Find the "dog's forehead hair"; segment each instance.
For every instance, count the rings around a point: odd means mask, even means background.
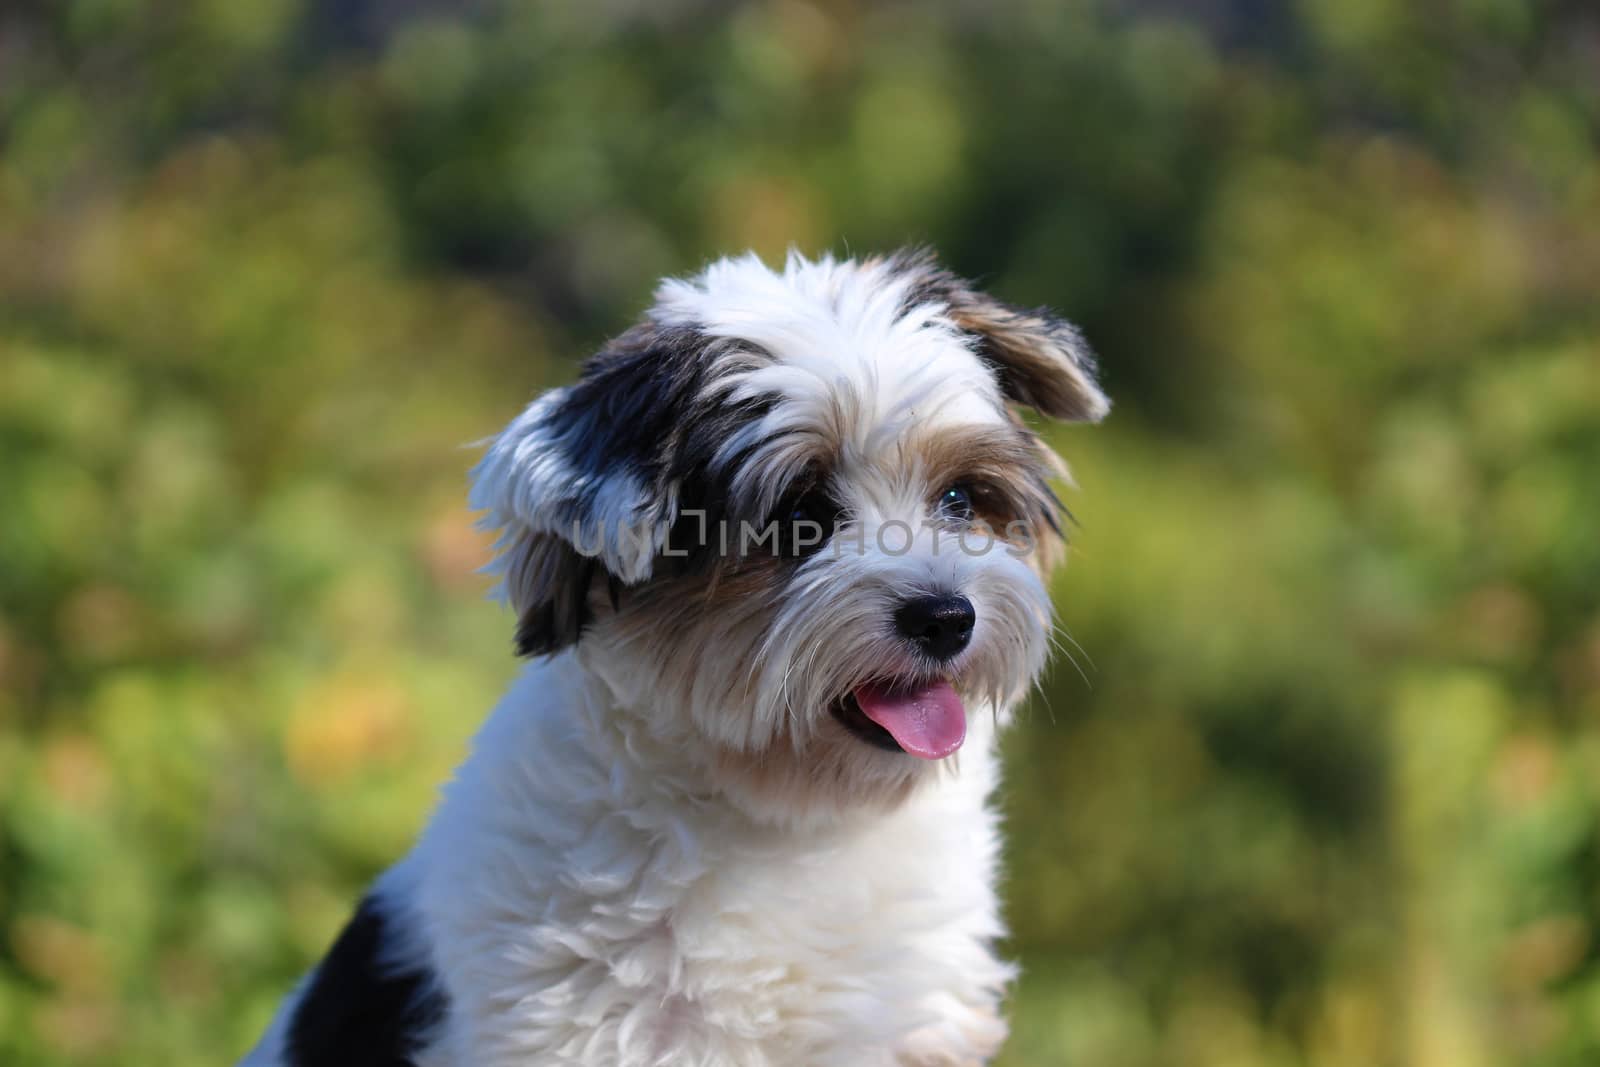
[[[781,274],[747,257],[716,262],[694,281],[668,280],[660,289],[651,317],[665,328],[692,326],[705,337],[731,344],[717,358],[708,386],[711,398],[741,400],[763,395],[778,401],[767,427],[827,430],[860,447],[880,446],[910,424],[937,418],[984,424],[1004,423],[1006,410],[993,370],[975,353],[973,339],[955,326],[938,300],[919,298],[918,277],[888,260],[848,261],[790,259]]]
[[[919,442],[932,435],[987,429],[1011,438],[1016,429],[993,368],[979,356],[974,339],[951,323],[946,306],[924,292],[922,275],[892,260],[847,261],[791,259],[779,273],[749,257],[718,262],[693,280],[664,282],[649,319],[661,331],[693,330],[704,339],[702,375],[694,401],[700,410],[735,410],[744,416],[737,424],[724,420],[722,437],[702,470],[737,511],[750,515],[767,514],[795,485],[818,480],[819,469],[836,478],[903,484],[909,465],[921,468]]]

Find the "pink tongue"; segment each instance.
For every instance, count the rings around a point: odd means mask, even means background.
[[[966,732],[966,721],[963,703],[948,682],[940,681],[910,690],[893,690],[877,685],[865,685],[854,691],[855,699],[866,716],[889,732],[906,752],[923,759],[938,759],[948,756],[962,745]]]

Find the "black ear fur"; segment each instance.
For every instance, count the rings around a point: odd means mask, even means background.
[[[548,534],[530,536],[527,543],[512,550],[512,562],[506,576],[507,586],[520,614],[515,634],[515,649],[522,657],[553,653],[576,642],[593,615],[589,602],[597,577],[603,572],[596,560],[582,555],[562,539]]]
[[[702,464],[731,430],[729,411],[701,411],[700,396],[720,342],[688,326],[666,326],[647,321],[624,333],[591,358],[574,384],[542,395],[495,439],[473,473],[472,505],[487,512],[481,525],[500,532],[496,567],[504,577],[505,591],[519,615],[515,647],[524,655],[548,654],[573,644],[603,604],[602,583],[614,606],[622,588],[649,580],[682,506],[698,506],[684,496],[697,497]],[[754,407],[736,417],[755,415]]]
[[[1075,326],[1045,309],[1029,310],[1010,305],[974,288],[970,283],[941,268],[927,249],[912,249],[890,258],[891,269],[911,275],[914,280],[906,299],[907,304],[943,303],[953,324],[977,340],[979,353],[994,369],[1003,392],[1011,400],[1034,408],[1042,414],[1062,420],[1098,422],[1110,411],[1110,401],[1097,385],[1094,353]]]

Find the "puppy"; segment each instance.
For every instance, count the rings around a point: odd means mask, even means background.
[[[471,502],[499,532],[497,567],[517,616],[516,649],[533,660],[492,715],[414,850],[378,880],[326,957],[290,997],[246,1065],[354,1066],[704,1065],[708,1067],[981,1065],[1006,1036],[1000,1005],[1013,968],[996,956],[998,829],[986,800],[996,782],[995,734],[1045,662],[1051,626],[1045,576],[1062,534],[1050,478],[1064,469],[1015,411],[1021,405],[1059,419],[1097,421],[1109,410],[1080,333],[1051,314],[1003,305],[940,268],[926,252],[852,261],[790,257],[780,273],[748,255],[662,285],[644,320],[590,359],[576,383],[541,396],[494,439],[475,471]]]

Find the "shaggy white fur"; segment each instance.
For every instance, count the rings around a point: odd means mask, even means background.
[[[574,653],[530,667],[486,727],[414,856],[420,912],[439,968],[463,1010],[419,1064],[697,1064],[733,1067],[981,1063],[1005,1035],[998,1008],[1009,971],[989,946],[1003,932],[991,886],[999,854],[995,821],[983,801],[993,781],[990,721],[978,716],[962,757],[962,772],[919,792],[893,813],[861,812],[825,827],[777,832],[710,793],[692,761],[660,748],[614,713],[613,696]]]
[[[579,382],[538,399],[495,440],[475,473],[473,500],[500,534],[501,567],[531,663],[486,724],[414,851],[383,876],[327,959],[290,998],[246,1065],[647,1065],[888,1067],[983,1064],[1005,1038],[1001,1002],[1013,969],[996,956],[998,829],[986,801],[996,781],[995,735],[1044,662],[1051,626],[1040,545],[1058,530],[1047,478],[1057,462],[1010,409],[1021,402],[1062,417],[1097,418],[1107,409],[1077,331],[1042,312],[1022,312],[976,292],[919,253],[859,262],[792,258],[776,273],[751,256],[717,263],[693,280],[665,282],[647,319],[590,362]],[[828,520],[819,545],[785,539],[750,553],[726,529],[796,518]],[[975,553],[962,536],[1005,531]],[[945,614],[908,622],[906,611],[930,604]]]

